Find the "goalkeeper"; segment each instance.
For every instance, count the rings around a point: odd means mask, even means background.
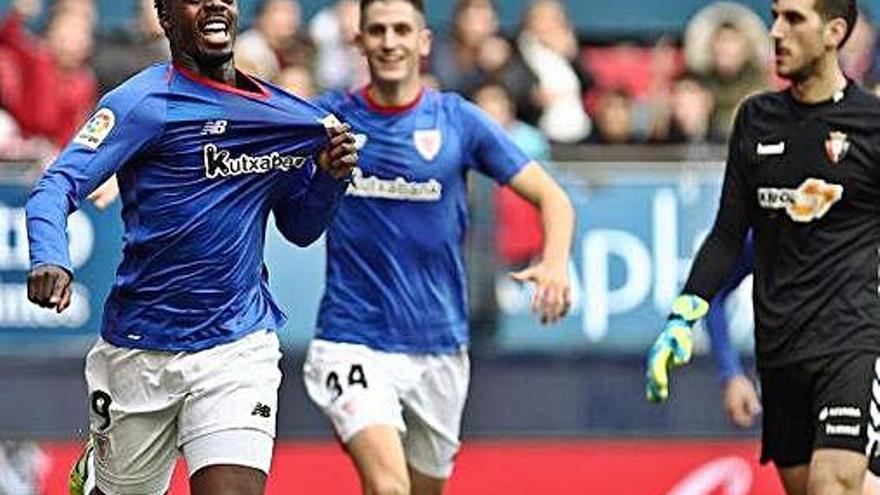
[[[880,264],[880,100],[843,75],[837,56],[855,24],[857,9],[854,0],[776,0],[772,3],[776,74],[791,83],[785,90],[752,96],[741,103],[732,131],[720,206],[712,229],[699,251],[685,285],[648,357],[648,399],[664,401],[670,391],[666,369],[688,362],[691,351],[691,327],[707,314],[710,301],[729,277],[750,228],[754,236],[754,293],[756,360],[762,393],[762,462],[774,462],[787,495],[859,495],[867,470],[880,471]]]

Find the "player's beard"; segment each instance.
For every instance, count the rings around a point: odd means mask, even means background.
[[[801,83],[815,76],[820,69],[822,59],[821,55],[806,60],[797,68],[788,72],[787,74],[778,73],[778,75],[794,84]]]

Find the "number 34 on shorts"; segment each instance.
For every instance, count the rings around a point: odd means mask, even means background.
[[[361,346],[338,344],[332,345],[332,351],[314,343],[310,348],[304,368],[305,380],[309,395],[321,408],[328,408],[344,397],[347,399],[368,391],[372,377],[368,378],[369,356],[361,352]]]
[[[363,367],[361,363],[352,363],[349,368],[346,381],[346,388],[354,386],[362,386],[365,390],[368,386]],[[338,372],[331,370],[324,381],[325,386],[331,395],[331,401],[335,401],[341,397],[344,392],[343,383]]]

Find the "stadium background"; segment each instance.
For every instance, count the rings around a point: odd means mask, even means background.
[[[552,144],[550,167],[573,198],[579,219],[572,259],[575,304],[571,316],[556,328],[542,329],[528,313],[528,292],[505,279],[507,270],[498,251],[495,194],[483,180],[473,182],[472,231],[469,241],[473,345],[472,385],[464,423],[465,445],[448,493],[458,494],[724,494],[733,495],[782,493],[770,469],[757,466],[757,429],[739,430],[728,425],[720,403],[720,386],[703,332],[699,333],[695,363],[675,376],[672,401],[660,407],[644,402],[643,358],[688,267],[696,247],[710,225],[716,207],[725,150],[721,140],[656,145],[637,123],[621,145],[591,139]],[[121,232],[118,200],[103,211],[88,204],[71,219],[71,246],[78,280],[73,308],[60,317],[27,305],[24,286],[28,263],[23,207],[31,182],[46,158],[25,145],[29,136],[0,128],[0,441],[0,495],[64,494],[64,473],[77,453],[87,416],[82,369],[83,354],[95,339],[103,301],[119,256]],[[323,256],[321,243],[306,249],[292,248],[271,231],[266,253],[273,290],[292,319],[281,335],[286,350],[279,420],[280,442],[269,493],[356,494],[356,477],[324,420],[306,398],[299,374],[322,286]],[[671,46],[680,73],[688,24],[710,2],[679,0],[662,2],[570,0],[564,3],[580,44],[579,55],[595,82],[582,96],[595,130],[602,117],[600,99],[608,92],[625,92],[635,121],[643,120],[654,102],[643,78],[651,78],[646,67],[661,47]],[[752,374],[750,305],[747,282],[728,305],[734,342]],[[97,0],[96,47],[104,36],[128,28],[137,5],[133,1]],[[508,40],[516,37],[527,0],[496,0],[501,32]],[[455,2],[428,1],[429,22],[439,35],[449,31]],[[333,2],[301,0],[303,24]],[[739,3],[767,22],[769,6],[764,0]],[[872,85],[874,33],[871,45],[860,79]],[[51,11],[46,5],[29,24],[38,37]],[[243,2],[245,26],[254,19],[254,2]],[[863,3],[867,10],[880,11],[880,0]],[[185,493],[178,475],[173,493]],[[10,2],[0,0],[0,12],[9,10]]]

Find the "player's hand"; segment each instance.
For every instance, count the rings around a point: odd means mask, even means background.
[[[72,292],[71,288],[72,276],[68,271],[61,267],[54,265],[42,265],[33,269],[28,275],[28,300],[44,308],[55,308],[59,314],[70,305]]]
[[[102,210],[107,208],[119,195],[119,189],[117,180],[115,174],[89,195],[87,199],[93,203],[98,208]]]
[[[350,125],[337,123],[326,128],[330,139],[327,147],[318,155],[318,166],[337,180],[347,179],[350,175],[352,170],[357,164],[358,155],[354,136],[350,131]]]
[[[531,312],[538,314],[542,324],[554,323],[566,315],[571,307],[570,282],[567,262],[551,262],[545,260],[518,272],[511,273],[510,277],[514,280],[523,283],[533,283],[535,287],[531,302]]]
[[[669,373],[672,368],[686,364],[691,359],[693,346],[692,341],[692,325],[708,312],[708,303],[700,297],[692,295],[680,295],[675,301],[670,315],[662,331],[655,341],[648,353],[646,367],[646,391],[647,399],[652,402],[662,402],[668,398],[669,390]]]
[[[730,421],[736,426],[742,428],[748,428],[752,426],[756,417],[760,414],[761,410],[760,402],[756,391],[751,381],[745,375],[737,375],[727,380],[724,386],[723,395],[723,400],[725,411]]]

